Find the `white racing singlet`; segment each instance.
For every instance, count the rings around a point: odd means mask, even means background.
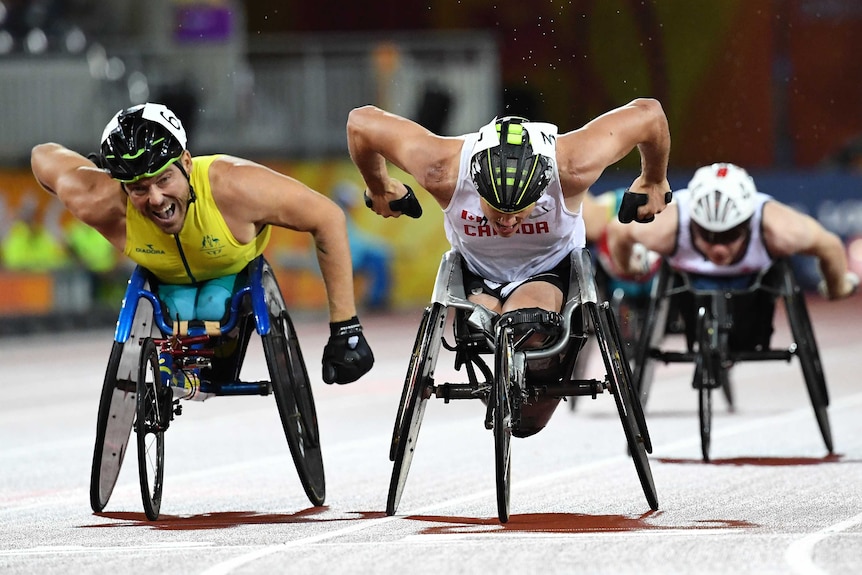
[[[725,266],[715,264],[707,259],[704,254],[697,250],[693,243],[690,224],[690,207],[691,195],[688,188],[674,192],[674,201],[677,205],[679,217],[676,246],[672,255],[667,258],[672,268],[694,274],[725,277],[746,275],[759,272],[770,266],[773,260],[763,241],[762,228],[762,214],[764,204],[773,199],[769,195],[758,192],[755,196],[756,207],[751,219],[751,233],[745,253],[739,261]]]
[[[569,211],[565,204],[556,162],[552,162],[553,175],[546,191],[540,198],[529,217],[521,223],[517,233],[508,238],[500,237],[481,211],[480,196],[470,174],[470,162],[478,137],[478,133],[466,135],[461,153],[458,181],[450,202],[444,210],[446,236],[452,247],[460,252],[470,270],[482,278],[500,284],[514,283],[505,293],[531,277],[554,268],[574,249],[585,246],[585,230],[580,211],[576,213]],[[531,141],[537,136],[542,137],[549,146],[550,157],[556,158],[556,127],[550,124],[526,123],[525,127],[531,131]]]

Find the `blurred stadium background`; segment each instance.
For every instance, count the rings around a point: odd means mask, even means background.
[[[813,215],[844,239],[857,272],[862,268],[862,57],[862,1],[825,0],[411,0],[344,3],[247,0],[0,0],[0,230],[3,252],[0,270],[0,336],[40,329],[114,323],[129,265],[99,252],[98,239],[81,232],[35,183],[27,165],[32,145],[55,140],[85,154],[96,149],[103,125],[119,109],[149,100],[168,103],[186,122],[193,154],[224,152],[248,157],[285,172],[334,197],[336,190],[361,192],[361,182],[347,155],[344,126],[350,108],[372,103],[414,119],[446,136],[470,132],[495,115],[517,114],[556,123],[565,131],[638,96],[658,97],[670,118],[672,138],[671,184],[682,188],[696,167],[717,161],[735,162],[752,172],[760,189]],[[441,253],[447,248],[439,212],[420,191],[426,214],[421,220],[384,220],[346,203],[360,232],[387,245],[391,274],[388,301],[373,307],[407,308],[427,303]],[[305,236],[279,230],[267,255],[280,268],[282,289],[294,310],[323,314],[325,301],[311,245]],[[638,166],[635,153],[601,177],[596,192],[628,184]],[[814,266],[804,258],[797,263],[804,278],[813,286]],[[373,280],[359,274],[356,288],[363,303]]]

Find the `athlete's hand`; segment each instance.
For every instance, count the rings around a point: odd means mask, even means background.
[[[375,203],[366,189],[364,196],[366,206],[380,215],[384,217],[398,217],[403,214],[415,219],[422,215],[422,208],[412,189],[407,184],[398,183],[406,189],[406,193],[399,197],[392,199],[392,193],[388,192],[385,197],[386,202],[379,202],[376,208]],[[381,204],[385,205],[385,208],[381,208]]]
[[[654,220],[656,214],[661,213],[672,200],[672,193],[667,179],[658,184],[646,184],[640,175],[624,194],[618,213],[618,218],[621,223],[629,223],[633,221],[640,223],[647,223]]]
[[[830,294],[827,283],[825,279],[822,279],[818,284],[818,292],[825,298],[833,300],[840,299],[853,295],[858,289],[860,278],[854,272],[848,271],[845,274],[843,284],[843,291],[839,294]]]
[[[602,235],[596,243],[598,259],[599,263],[607,274],[616,279],[637,282],[645,282],[651,279],[661,265],[661,256],[657,253],[646,248],[643,244],[633,243],[627,262],[619,263],[614,258],[609,245],[607,228]]]
[[[363,330],[358,318],[355,316],[349,320],[330,323],[330,337],[324,349],[322,361],[323,367],[323,379],[325,383],[330,384],[334,383],[343,384],[354,382],[370,370],[374,362],[374,356],[363,334]]]

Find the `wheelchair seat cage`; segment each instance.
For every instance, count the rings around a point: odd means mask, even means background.
[[[518,310],[500,315],[467,299],[464,286],[461,255],[453,249],[444,254],[437,275],[430,304],[425,309],[416,338],[396,417],[390,449],[390,460],[394,462],[387,503],[387,515],[396,513],[406,481],[427,400],[433,397],[445,400],[480,399],[486,404],[485,427],[494,433],[498,516],[501,522],[508,522],[511,455],[510,436],[525,437],[543,428],[550,414],[533,429],[522,428],[521,413],[546,401],[552,411],[561,398],[580,396],[596,397],[607,391],[614,396],[639,479],[650,507],[657,510],[657,498],[647,456],[652,448],[642,411],[632,384],[629,363],[624,359],[618,326],[607,302],[599,305],[589,252],[584,249],[570,253],[571,272],[568,296],[560,313],[537,310]],[[588,336],[587,325],[589,319],[600,345],[607,373],[604,379],[575,379],[573,375],[579,352]],[[434,371],[441,349],[454,353],[454,369],[466,372],[467,382],[439,382],[434,380]],[[536,333],[546,338],[541,348],[526,347],[525,342]],[[451,329],[452,341],[446,340],[447,326]],[[492,358],[493,370],[486,357]]]
[[[789,362],[798,357],[818,425],[828,452],[833,453],[833,442],[827,411],[829,398],[819,354],[804,295],[796,279],[789,261],[783,257],[755,275],[749,287],[729,289],[699,289],[690,275],[670,267],[667,261],[663,262],[653,287],[645,324],[635,349],[633,377],[642,405],[646,406],[654,377],[655,363],[689,362],[694,364],[693,388],[698,391],[702,458],[709,462],[712,424],[712,390],[720,389],[732,410],[734,406],[734,396],[728,371],[735,363],[774,360]],[[769,322],[763,335],[758,335],[746,345],[734,344],[732,338],[735,326],[731,304],[748,297],[755,312],[764,311],[769,317],[756,316],[757,322]],[[681,313],[686,333],[686,350],[663,345],[671,323],[673,304],[688,297],[690,311]],[[783,302],[793,341],[787,347],[775,347],[771,341],[775,300]]]

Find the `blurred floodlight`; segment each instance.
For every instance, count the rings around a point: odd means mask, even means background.
[[[86,47],[87,40],[83,31],[77,27],[72,27],[65,35],[64,41],[67,52],[74,54],[79,54],[83,52]]]
[[[115,81],[121,79],[125,73],[126,68],[123,60],[117,57],[112,57],[107,60],[107,65],[105,71],[105,77],[109,80]]]
[[[27,51],[32,54],[42,54],[46,52],[48,47],[48,38],[44,31],[39,28],[32,28],[27,34],[25,40],[25,46]]]
[[[0,0],[0,25],[4,24],[8,15],[8,10],[5,4],[2,0]]]
[[[93,78],[100,79],[104,78],[107,65],[107,55],[104,47],[100,44],[94,42],[87,51],[86,56],[90,73]]]
[[[9,54],[14,48],[14,39],[8,31],[4,30],[0,30],[0,54]]]
[[[130,101],[134,104],[144,103],[148,101],[150,92],[147,78],[145,74],[139,71],[130,72],[127,83]]]

